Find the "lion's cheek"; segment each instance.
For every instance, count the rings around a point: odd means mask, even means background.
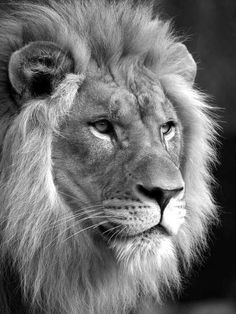
[[[179,202],[173,199],[169,203],[165,209],[163,213],[162,222],[161,220],[161,225],[163,225],[171,235],[176,235],[178,232],[182,224],[185,222],[186,210],[185,206],[186,206],[184,201],[179,201]]]

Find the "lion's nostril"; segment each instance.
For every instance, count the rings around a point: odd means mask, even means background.
[[[138,194],[139,193],[147,198],[154,200],[157,202],[161,209],[163,211],[169,202],[171,198],[175,196],[180,193],[183,189],[183,187],[172,189],[170,189],[170,190],[157,187],[151,188],[147,188],[140,184],[138,184],[137,187]]]

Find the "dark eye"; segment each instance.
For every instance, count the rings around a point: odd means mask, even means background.
[[[170,136],[175,134],[175,126],[174,122],[170,121],[166,123],[161,126],[161,132],[162,136]]]
[[[112,124],[107,120],[103,119],[92,123],[91,125],[99,132],[103,134],[109,134],[113,132],[113,128]]]

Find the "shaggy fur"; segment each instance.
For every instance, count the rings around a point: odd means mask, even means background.
[[[209,114],[210,107],[205,103],[205,96],[193,88],[183,70],[184,62],[181,55],[176,54],[179,43],[171,31],[168,23],[153,17],[151,8],[144,6],[136,7],[127,2],[109,4],[104,1],[92,1],[60,0],[19,4],[5,5],[0,12],[0,89],[1,157],[0,170],[1,274],[3,282],[7,282],[9,272],[17,275],[21,293],[21,302],[25,307],[25,313],[90,314],[126,313],[135,308],[143,295],[151,293],[159,303],[166,292],[179,287],[180,283],[179,260],[186,268],[205,245],[208,227],[216,218],[215,208],[211,193],[211,165],[214,160],[215,124]],[[55,136],[60,136],[60,126],[70,115],[70,110],[81,85],[86,77],[86,69],[91,57],[102,71],[125,76],[128,83],[132,85],[133,69],[139,64],[150,69],[150,75],[159,81],[165,92],[175,105],[178,116],[184,128],[184,157],[181,171],[186,185],[186,200],[188,211],[187,222],[173,240],[167,239],[149,265],[148,253],[146,263],[140,261],[144,252],[139,253],[132,264],[124,263],[123,267],[117,267],[117,263],[109,250],[100,251],[88,233],[80,231],[67,202],[59,193],[53,178],[52,145]],[[74,74],[68,74],[50,96],[39,99],[29,99],[20,106],[15,100],[8,76],[8,65],[11,54],[33,41],[51,41],[70,52],[75,64]],[[5,313],[12,313],[10,293],[6,287],[5,296],[2,292],[2,299],[6,305],[4,309]],[[120,261],[125,253],[121,249],[117,254]],[[155,246],[148,251],[155,253]],[[131,251],[133,243],[129,243]]]

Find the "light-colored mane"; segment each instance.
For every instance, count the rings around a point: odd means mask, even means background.
[[[166,291],[180,285],[179,260],[186,268],[205,244],[208,227],[216,218],[215,207],[211,194],[211,165],[214,160],[215,125],[209,114],[210,107],[205,103],[205,96],[192,87],[182,76],[183,59],[175,54],[178,42],[170,29],[169,23],[163,22],[158,17],[152,19],[152,8],[131,6],[127,1],[117,4],[108,4],[104,1],[72,1],[48,1],[47,5],[22,3],[2,10],[0,14],[0,69],[0,133],[1,146],[0,181],[1,262],[3,274],[5,264],[10,264],[19,275],[21,286],[26,303],[32,305],[32,311],[40,307],[43,313],[74,314],[125,313],[137,305],[141,279],[143,283],[143,294],[153,293],[159,302]],[[60,124],[70,113],[70,108],[82,83],[90,57],[102,68],[109,67],[110,71],[128,72],[127,80],[132,80],[132,69],[138,64],[143,63],[153,69],[153,74],[158,77],[167,95],[174,102],[185,131],[183,165],[182,172],[186,186],[186,199],[189,213],[186,224],[176,237],[175,243],[176,247],[164,263],[157,255],[156,262],[157,271],[155,275],[143,266],[138,274],[127,275],[124,269],[117,267],[116,262],[108,250],[100,251],[86,232],[80,232],[68,205],[59,193],[53,179],[53,166],[51,155],[53,138],[60,133]],[[49,98],[37,100],[31,100],[20,109],[13,102],[8,80],[8,64],[11,53],[31,42],[37,40],[54,42],[70,51],[75,61],[75,74],[69,74]]]

